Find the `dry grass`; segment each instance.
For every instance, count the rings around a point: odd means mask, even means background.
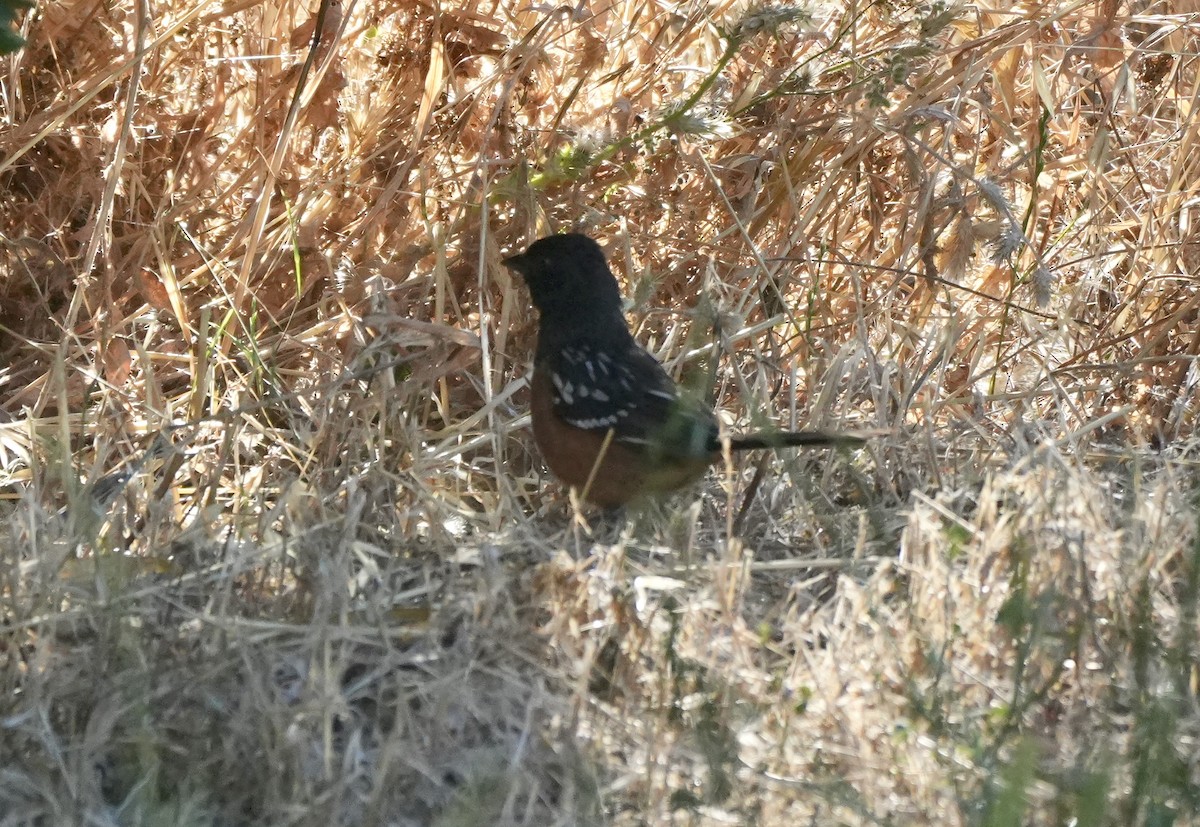
[[[0,825],[1082,824],[1200,824],[1196,674],[1200,544],[1195,528],[1195,358],[1200,349],[1195,101],[1198,5],[1156,5],[700,7],[622,3],[579,10],[525,5],[94,3],[65,0],[27,14],[0,92],[0,384]],[[755,467],[723,468],[700,490],[590,530],[572,519],[565,495],[542,475],[523,414],[534,314],[499,258],[541,234],[580,228],[603,240],[627,287],[639,336],[684,380],[709,387],[733,423],[873,427],[890,432],[862,453],[772,458],[736,535],[732,530]]]

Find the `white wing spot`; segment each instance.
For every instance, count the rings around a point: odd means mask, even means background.
[[[569,420],[569,423],[575,427],[587,430],[592,430],[602,428],[608,428],[612,426],[616,423],[616,418],[612,416],[606,417],[599,417],[587,419]]]
[[[562,401],[569,405],[573,404],[574,398],[573,399],[574,388],[570,382],[564,382],[560,376],[556,373],[552,373],[551,378],[554,385],[558,391]]]

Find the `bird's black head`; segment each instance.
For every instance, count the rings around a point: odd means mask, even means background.
[[[617,281],[609,269],[599,245],[585,234],[572,233],[544,237],[536,241],[523,253],[504,259],[505,265],[521,274],[530,291],[533,302],[540,312],[544,323],[548,318],[574,324],[590,315],[601,314],[608,318],[614,311],[620,315],[621,298]]]

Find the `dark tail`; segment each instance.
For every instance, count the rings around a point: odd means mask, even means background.
[[[734,437],[730,441],[731,449],[735,451],[803,446],[846,447],[856,447],[865,444],[870,437],[879,435],[871,432],[856,433],[839,433],[819,431],[801,431],[797,432],[780,431],[776,432],[762,432]]]

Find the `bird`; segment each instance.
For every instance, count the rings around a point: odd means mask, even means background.
[[[539,315],[530,402],[534,440],[551,472],[588,502],[605,509],[615,509],[635,499],[663,494],[695,482],[722,454],[721,433],[715,413],[704,401],[680,390],[658,360],[635,341],[623,312],[620,288],[597,241],[583,233],[549,235],[532,242],[524,252],[503,259],[503,265],[521,275]],[[863,436],[812,431],[776,431],[734,436],[727,441],[732,452],[799,446],[857,446],[866,442]]]

